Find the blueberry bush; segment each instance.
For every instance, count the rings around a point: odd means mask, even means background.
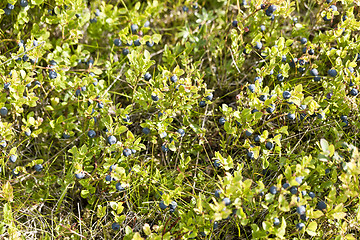
[[[360,239],[360,201],[359,109],[360,15],[360,2],[347,0],[226,0],[147,1],[111,0],[5,0],[0,2],[0,85],[0,235],[1,239],[290,239]]]

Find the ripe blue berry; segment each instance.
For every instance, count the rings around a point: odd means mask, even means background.
[[[300,205],[302,206],[298,206],[296,210],[299,215],[304,215],[306,211],[306,209],[304,205]]]
[[[83,172],[76,173],[75,176],[77,179],[81,179],[85,177],[85,173],[82,171]]]
[[[17,156],[15,155],[11,155],[9,158],[9,160],[10,162],[15,163],[17,159]]]
[[[114,136],[110,136],[107,138],[107,142],[111,145],[116,143],[117,141],[116,137]]]
[[[231,202],[229,198],[223,198],[222,202],[223,201],[225,205],[226,206],[227,206],[231,204]]]
[[[23,7],[27,7],[28,5],[28,1],[26,0],[20,0],[20,6]]]
[[[0,114],[5,117],[8,113],[8,109],[6,107],[2,107],[0,110]]]
[[[330,75],[332,77],[336,77],[337,73],[338,72],[334,69],[329,69],[327,73],[329,74],[327,75]]]
[[[163,210],[164,210],[169,206],[165,205],[164,201],[160,201],[159,203],[159,207]]]
[[[309,195],[312,199],[315,198],[316,195],[314,194],[316,193],[310,192],[309,191]]]
[[[120,39],[117,38],[113,40],[114,45],[119,47],[119,45],[120,47],[122,43]]]
[[[150,73],[146,72],[144,76],[144,80],[149,81],[152,77]]]
[[[185,134],[185,131],[182,129],[178,129],[178,131],[177,131],[181,136],[182,138]]]
[[[123,155],[126,157],[130,156],[132,153],[132,152],[129,148],[125,148],[123,151]]]
[[[89,130],[88,133],[88,137],[91,138],[95,138],[96,134],[97,133],[93,130]]]
[[[179,80],[178,79],[177,75],[172,75],[170,78],[170,80],[174,83],[175,83]]]
[[[214,194],[216,198],[220,198],[220,195],[222,191],[220,190],[215,190],[215,193]]]
[[[275,217],[273,220],[273,225],[275,226],[279,226],[280,224],[280,220],[279,219]]]
[[[250,84],[248,87],[248,88],[253,94],[255,91],[255,84]]]
[[[55,79],[57,77],[57,73],[55,71],[51,70],[49,72],[49,78],[51,79]]]
[[[298,230],[302,230],[305,226],[305,224],[303,223],[298,223],[297,222],[296,227]]]
[[[271,150],[273,148],[274,144],[271,142],[267,142],[265,145],[265,147],[269,150]]]
[[[116,185],[116,190],[121,192],[122,191],[126,190],[124,189],[126,188],[122,187],[120,182],[119,181]]]
[[[311,69],[310,72],[310,74],[313,76],[318,76],[319,75],[318,70],[314,68],[315,69]]]
[[[288,91],[284,91],[283,94],[283,98],[285,99],[289,99],[291,97],[291,93]]]
[[[327,204],[323,201],[319,201],[321,202],[318,202],[317,206],[319,210],[326,210],[327,206]]]
[[[142,132],[147,135],[148,134],[150,133],[150,129],[146,127],[142,129]]]
[[[285,79],[284,78],[282,74],[280,72],[277,76],[277,80],[281,82]]]
[[[302,44],[306,44],[307,42],[307,40],[304,36],[303,39],[302,37],[300,41],[301,43]]]
[[[350,94],[353,96],[357,96],[358,94],[358,90],[354,88],[352,90],[351,88]]]
[[[206,106],[206,102],[204,101],[200,101],[199,104],[200,107],[205,107]]]
[[[270,193],[274,195],[277,193],[277,189],[276,186],[271,186],[269,190]]]
[[[42,164],[38,164],[34,165],[35,172],[36,171],[38,172],[42,171],[43,167]]]
[[[222,116],[219,120],[219,124],[222,125],[224,125],[226,121],[227,120],[223,117]]]
[[[120,228],[120,224],[115,222],[112,224],[112,228],[114,231],[118,231]]]

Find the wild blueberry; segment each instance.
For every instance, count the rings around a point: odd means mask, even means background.
[[[249,160],[254,159],[254,152],[252,151],[248,151],[247,153],[247,157]]]
[[[248,88],[253,94],[255,91],[255,84],[250,84],[248,87]]]
[[[122,191],[126,190],[124,189],[126,188],[122,187],[120,182],[116,183],[116,190],[121,192]]]
[[[12,10],[7,8],[4,8],[3,10],[6,16],[7,14],[8,16],[11,15]]]
[[[140,46],[141,44],[139,39],[138,39],[134,41],[134,46]]]
[[[209,95],[205,97],[207,100],[211,101],[213,99],[213,95],[211,92]]]
[[[216,198],[220,198],[220,195],[222,191],[218,189],[217,191],[216,189],[214,194]]]
[[[223,117],[222,116],[219,120],[219,124],[222,125],[224,125],[226,121],[227,120]]]
[[[112,224],[112,228],[114,231],[118,231],[120,228],[120,224],[115,222]]]
[[[301,43],[302,44],[306,44],[307,42],[307,40],[304,36],[303,39],[302,37],[300,41]]]
[[[146,72],[144,76],[144,80],[149,81],[152,77],[150,73]]]
[[[275,108],[273,104],[270,104],[270,106],[266,108],[266,111],[271,114],[272,113],[274,112]]]
[[[282,188],[286,189],[291,186],[290,185],[289,183],[284,183],[282,186]]]
[[[298,190],[296,186],[293,186],[290,188],[290,192],[295,195],[296,193],[297,195]]]
[[[28,1],[26,0],[20,0],[20,6],[23,7],[27,7],[28,5]]]
[[[20,174],[21,173],[17,171],[15,167],[12,171],[12,175],[15,177],[19,176]]]
[[[327,208],[327,204],[323,201],[319,201],[321,202],[318,202],[317,207],[319,210],[325,210]]]
[[[304,190],[300,192],[302,193],[301,194],[304,196],[308,195],[306,194],[308,193]]]
[[[170,211],[172,210],[170,209],[175,210],[177,206],[177,204],[175,201],[171,201],[169,205]]]
[[[274,195],[277,193],[277,189],[276,186],[271,186],[269,190],[270,193]]]
[[[153,47],[154,46],[154,42],[153,41],[149,42],[151,41],[147,41],[146,44],[148,47]]]
[[[316,193],[310,192],[309,191],[309,195],[312,199],[315,198],[316,195],[314,194]]]
[[[38,172],[42,171],[43,167],[42,164],[38,164],[34,165],[35,172],[36,171]]]
[[[308,52],[309,55],[314,55],[314,50],[313,49],[309,49]]]
[[[129,148],[125,148],[123,151],[123,155],[126,157],[130,156],[132,153],[130,149]]]
[[[110,135],[107,139],[107,142],[111,145],[115,144],[117,141],[116,137],[111,135],[111,137]]]
[[[122,51],[122,54],[126,56],[127,55],[129,54],[129,49],[128,48],[124,48]]]
[[[169,149],[165,144],[161,146],[161,150],[164,152],[168,152],[169,150]]]
[[[113,40],[114,45],[119,47],[119,45],[120,47],[122,43],[120,39],[117,38]]]
[[[302,184],[302,182],[304,178],[305,177],[300,176],[302,177],[296,177],[295,180],[300,184]]]
[[[265,145],[265,147],[269,150],[271,150],[273,148],[274,144],[271,142],[267,142]]]
[[[318,82],[322,79],[321,78],[320,76],[316,76],[312,79],[316,82]]]
[[[131,31],[134,35],[138,30],[138,25],[136,24],[132,24],[131,27]]]
[[[159,203],[159,207],[163,210],[167,208],[169,206],[165,205],[164,201],[160,201]]]
[[[150,133],[150,129],[146,127],[142,129],[142,132],[147,135],[148,134]]]
[[[315,69],[311,69],[310,72],[310,74],[313,76],[318,76],[319,75],[318,70],[314,68]]]
[[[260,142],[260,135],[255,135],[254,140],[256,142]]]
[[[177,74],[176,76],[175,74],[171,76],[170,79],[173,83],[176,83],[178,79]]]
[[[200,107],[205,107],[206,106],[206,102],[204,101],[200,101],[199,104]]]
[[[282,58],[282,62],[286,62],[287,60],[287,59],[286,55],[283,55]]]
[[[85,177],[85,173],[82,171],[83,172],[76,173],[75,176],[77,179],[81,179]]]
[[[2,107],[0,110],[0,114],[3,116],[6,116],[8,113],[8,109],[6,107]]]
[[[276,11],[277,9],[276,5],[270,5],[268,8],[268,10],[272,13]]]
[[[0,145],[3,149],[4,148],[8,145],[7,144],[5,140],[1,140],[3,141],[0,141]]]
[[[306,210],[305,206],[301,205],[302,206],[298,206],[296,210],[299,215],[301,215],[305,214]]]
[[[257,77],[256,76],[254,80],[255,84],[257,80],[258,82],[261,83],[262,83],[262,78],[258,76]]]
[[[55,71],[51,70],[49,72],[49,78],[51,79],[55,79],[57,77],[57,73]]]
[[[9,160],[10,162],[15,163],[17,159],[17,156],[15,155],[11,155],[9,158]]]
[[[91,138],[95,138],[96,134],[97,133],[93,130],[89,130],[88,133],[88,137]]]
[[[261,95],[259,98],[259,100],[264,101],[266,101],[267,97],[266,95]]]
[[[327,73],[329,74],[327,75],[330,75],[332,77],[336,77],[337,73],[338,72],[334,69],[329,69]]]
[[[246,130],[245,133],[246,136],[249,137],[252,135],[252,132],[248,130]]]
[[[273,225],[275,226],[279,226],[280,224],[280,220],[279,219],[275,217],[273,220]]]
[[[331,9],[334,11],[337,11],[337,7],[335,5],[331,5],[330,8]]]
[[[283,98],[285,99],[289,99],[291,97],[291,93],[288,91],[284,91],[283,94]]]
[[[285,79],[284,78],[282,74],[280,72],[277,76],[277,80],[281,82]]]
[[[297,116],[293,113],[289,113],[288,112],[287,117],[289,120],[294,120],[296,117]]]
[[[231,203],[230,199],[228,198],[223,198],[222,201],[225,205],[226,206],[230,205]]]
[[[358,90],[354,88],[352,90],[351,88],[350,94],[353,96],[357,96],[358,94]]]
[[[178,129],[178,131],[177,131],[181,136],[182,138],[185,134],[185,131],[182,129]]]
[[[262,26],[261,24],[260,29],[263,33],[266,29],[267,28],[263,25]]]
[[[303,223],[298,223],[297,222],[296,227],[298,230],[302,230],[305,226],[305,224]]]
[[[214,161],[214,166],[217,168],[219,168],[221,165],[220,161],[217,159]]]
[[[262,43],[260,42],[256,42],[255,49],[259,49],[259,51],[262,47]]]
[[[96,23],[97,22],[97,18],[95,17],[91,19],[90,18],[90,23]]]
[[[232,23],[233,28],[234,27],[237,27],[238,25],[238,21],[236,20],[235,19]]]
[[[156,95],[151,95],[152,100],[154,101],[158,101],[159,99],[160,98]]]

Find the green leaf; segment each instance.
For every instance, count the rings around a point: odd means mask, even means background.
[[[314,221],[312,222],[307,226],[306,231],[310,236],[316,236],[317,234],[316,232],[317,228],[317,223]]]

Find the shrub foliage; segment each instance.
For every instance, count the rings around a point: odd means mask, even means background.
[[[218,0],[200,1],[58,0],[5,0],[0,3],[0,18],[1,32],[0,80],[3,87],[0,93],[0,202],[0,237],[6,239],[212,239],[356,239],[360,238],[359,176],[360,172],[359,137],[359,67],[360,56],[359,31],[359,2],[347,0],[306,0],[296,1],[268,0],[230,1]]]

